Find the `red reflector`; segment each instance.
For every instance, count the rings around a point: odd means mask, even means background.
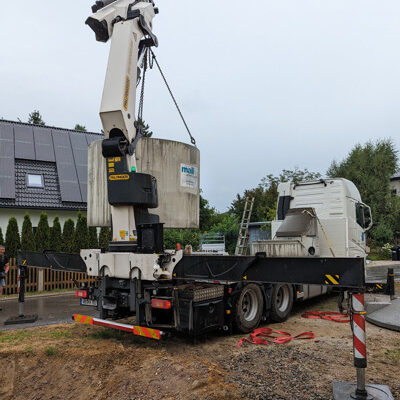
[[[87,298],[87,291],[83,290],[76,290],[75,292],[75,296],[81,298]]]
[[[169,309],[170,309],[172,305],[170,301],[169,300],[157,299],[152,299],[151,303],[152,307],[152,308]]]

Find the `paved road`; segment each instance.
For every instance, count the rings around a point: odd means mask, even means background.
[[[38,319],[35,323],[27,324],[5,326],[4,321],[9,317],[14,317],[18,315],[18,303],[16,298],[0,301],[0,306],[3,310],[0,313],[0,330],[7,330],[54,324],[63,323],[73,323],[71,316],[75,313],[83,313],[86,315],[95,315],[97,311],[93,308],[80,306],[79,301],[72,292],[66,294],[61,294],[45,296],[37,296],[33,297],[27,296],[25,299],[25,314],[38,314]]]
[[[385,281],[387,276],[387,271],[389,267],[394,269],[395,276],[395,280],[400,280],[400,264],[396,265],[388,265],[366,267],[366,280],[369,281],[374,281],[378,280]]]

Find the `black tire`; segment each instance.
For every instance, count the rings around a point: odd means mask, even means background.
[[[282,322],[286,320],[290,314],[293,306],[294,296],[293,292],[293,288],[291,285],[281,284],[275,284],[273,287],[272,294],[270,316],[271,320],[275,322]]]
[[[256,284],[250,283],[243,287],[235,303],[234,310],[234,323],[237,330],[243,333],[248,333],[257,328],[262,318],[264,302],[263,301],[263,295],[260,287]]]

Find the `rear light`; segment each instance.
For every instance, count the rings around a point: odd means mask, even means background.
[[[172,306],[171,301],[167,300],[159,299],[152,299],[151,302],[152,308],[166,309],[170,309]]]
[[[87,298],[88,296],[88,292],[85,290],[76,290],[75,292],[75,296],[81,298]]]

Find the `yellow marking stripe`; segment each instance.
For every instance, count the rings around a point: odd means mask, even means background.
[[[382,285],[378,284],[376,284],[377,288],[382,289]]]
[[[339,281],[339,275],[335,275],[335,279],[332,275],[328,275],[328,274],[324,276],[331,282],[331,284],[337,285],[339,284],[338,279]]]
[[[27,259],[23,260],[22,265],[26,265],[27,264],[27,260],[25,260]]]

